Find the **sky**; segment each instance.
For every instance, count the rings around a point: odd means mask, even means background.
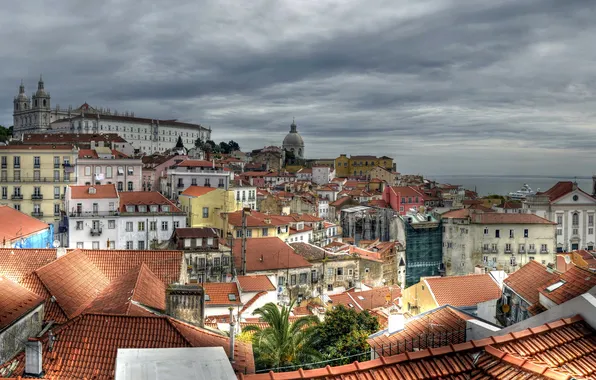
[[[396,158],[398,172],[414,174],[566,175],[589,176],[596,172],[596,95],[596,2],[585,0],[387,0],[177,0],[165,1],[129,0],[85,1],[65,0],[4,1],[0,7],[0,39],[2,43],[2,68],[0,72],[0,125],[12,125],[12,102],[22,78],[29,96],[35,91],[41,73],[53,104],[78,106],[86,101],[93,106],[134,111],[136,116],[180,120],[212,127],[214,141],[236,140],[244,151],[281,143],[294,118],[306,143],[306,158],[332,158],[342,153],[385,155]]]

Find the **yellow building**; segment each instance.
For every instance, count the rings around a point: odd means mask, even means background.
[[[335,160],[336,177],[346,177],[357,176],[368,177],[370,171],[374,168],[378,166],[390,171],[394,171],[394,163],[392,158],[385,156],[380,157],[372,156],[352,156],[348,157],[344,153],[337,158]]]
[[[284,241],[288,241],[290,230],[290,224],[293,217],[277,215],[271,215],[255,211],[246,212],[246,234],[248,238],[277,237]],[[237,211],[222,217],[227,221],[227,229],[223,231],[227,234],[228,230],[235,238],[242,238],[242,211]]]
[[[187,213],[187,224],[191,227],[210,227],[217,228],[223,231],[226,227],[225,220],[221,215],[237,211],[241,208],[241,204],[235,201],[234,195],[234,191],[217,188],[197,186],[191,186],[179,195],[179,199],[182,210]]]
[[[53,224],[57,233],[59,225],[61,208],[67,185],[76,184],[76,175],[74,167],[78,153],[77,149],[70,145],[9,145],[0,147],[0,161],[1,165],[0,178],[1,195],[0,204],[8,205],[24,213]]]

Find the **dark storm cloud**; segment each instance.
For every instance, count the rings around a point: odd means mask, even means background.
[[[430,0],[406,1],[253,1],[211,0],[166,2],[115,0],[104,2],[40,1],[3,3],[0,14],[3,61],[0,99],[1,123],[11,125],[12,101],[21,78],[25,79],[28,94],[34,92],[38,74],[43,72],[54,105],[77,105],[85,101],[98,106],[132,110],[139,116],[185,119],[212,126],[215,140],[235,139],[247,150],[281,142],[295,115],[310,157],[333,157],[340,153],[389,155],[397,158],[399,171],[433,174],[445,173],[590,174],[596,140],[595,121],[596,50],[594,46],[596,5],[588,1],[527,0],[523,1]]]

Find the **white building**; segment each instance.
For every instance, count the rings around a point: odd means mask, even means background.
[[[448,212],[442,215],[443,225],[443,259],[446,269],[447,275],[456,275],[474,273],[476,267],[480,266],[489,270],[503,270],[508,273],[513,272],[530,260],[535,260],[543,264],[555,263],[555,224],[545,219],[533,214],[511,214],[490,212],[482,213],[467,209],[461,209]]]
[[[143,250],[157,247],[160,244],[169,240],[174,229],[180,227],[185,227],[186,215],[158,192],[128,192],[118,193],[114,184],[78,186],[69,186],[66,193],[65,202],[68,230],[68,244],[69,248]]]
[[[23,133],[98,133],[115,132],[128,141],[137,149],[145,153],[163,152],[174,147],[180,136],[186,148],[192,148],[196,139],[200,138],[204,141],[211,140],[211,129],[202,127],[201,125],[170,120],[163,120],[135,117],[133,113],[126,112],[122,114],[108,109],[94,108],[86,103],[75,109],[71,107],[62,110],[58,105],[52,110],[50,102],[51,98],[49,93],[45,91],[43,81],[40,76],[37,92],[29,99],[25,93],[25,88],[22,82],[18,94],[13,101],[13,121],[15,138],[20,138]]]
[[[129,157],[118,151],[107,147],[97,147],[93,149],[81,149],[78,153],[78,159],[76,164],[77,182],[78,185],[93,185],[116,184],[118,192],[129,191],[140,191],[142,188],[142,162],[140,158],[137,159]]]
[[[302,168],[296,172],[296,176],[297,180],[302,181],[312,181],[313,177],[313,170],[309,168]]]
[[[68,247],[73,248],[96,249],[115,249],[118,238],[117,222],[119,206],[119,197],[114,184],[107,185],[81,186],[67,186],[65,200],[66,225],[68,225]]]
[[[331,167],[327,166],[313,166],[312,171],[312,182],[318,185],[324,185],[330,183],[335,177],[335,169]]]
[[[547,219],[556,224],[556,252],[563,252],[581,249],[593,250],[596,245],[596,237],[594,229],[594,216],[596,212],[596,199],[579,188],[576,183],[568,182],[559,182],[547,191],[528,197],[524,203],[524,211]],[[596,191],[596,178],[594,182]]]
[[[329,200],[325,199],[317,199],[318,204],[317,209],[317,215],[319,218],[328,219],[330,215],[329,214]]]
[[[277,301],[277,295],[276,288],[268,276],[260,275],[248,275],[246,276],[237,276],[236,279],[240,293],[241,301],[244,306],[241,310],[241,319],[243,319],[252,317],[254,310],[261,307],[270,302],[275,304]]]
[[[313,227],[305,226],[304,222],[300,221],[292,224],[289,231],[289,235],[287,241],[288,243],[299,242],[309,243],[313,241]]]
[[[234,192],[234,198],[237,204],[237,209],[241,209],[243,207],[249,207],[253,210],[257,210],[257,199],[256,195],[257,187],[251,185],[248,181],[240,179],[236,179],[233,183],[233,187],[229,189]]]
[[[163,178],[161,184],[161,192],[171,199],[177,200],[180,194],[190,186],[217,187],[228,191],[231,182],[234,178],[234,173],[216,166],[211,162],[207,161],[187,159],[179,163],[168,169],[166,178]]]

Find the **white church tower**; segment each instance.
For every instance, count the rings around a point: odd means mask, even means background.
[[[13,117],[14,132],[13,133],[15,138],[21,138],[23,133],[38,133],[44,131],[49,127],[51,110],[50,99],[50,94],[45,91],[44,84],[42,77],[40,76],[36,93],[29,99],[25,93],[25,88],[22,80],[19,89],[19,94],[14,98],[13,102],[14,106]]]

